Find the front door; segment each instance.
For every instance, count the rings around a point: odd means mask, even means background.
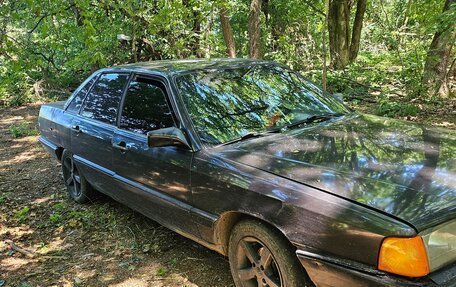
[[[169,147],[149,148],[146,132],[162,128],[176,126],[176,119],[168,105],[168,96],[164,85],[159,80],[136,75],[129,84],[125,97],[117,129],[112,139],[113,153],[113,165],[116,176],[123,190],[118,194],[122,197],[122,202],[165,225],[178,231],[197,235],[196,226],[191,222],[189,213],[191,200],[190,179],[190,169],[193,152],[175,147]]]

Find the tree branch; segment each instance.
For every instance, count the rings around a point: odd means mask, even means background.
[[[55,15],[61,12],[61,11],[57,11],[59,12],[51,13],[47,13],[41,16],[39,20],[35,23],[34,27],[29,31],[27,32],[30,34],[34,32],[38,27],[43,20],[47,17],[54,15]],[[75,5],[75,3],[73,3],[67,7],[63,10],[62,11],[65,11],[70,9],[74,7]]]
[[[326,13],[325,13],[321,10],[317,8],[314,4],[307,0],[303,0],[306,4],[316,12],[322,16],[326,18]]]

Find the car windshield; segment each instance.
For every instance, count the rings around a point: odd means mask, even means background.
[[[232,69],[217,69],[201,70],[176,77],[176,83],[196,130],[203,142],[214,144],[221,144],[233,141],[249,134],[280,130],[287,127],[296,126],[296,124],[317,116],[329,116],[340,115],[348,112],[347,108],[332,96],[324,94],[320,88],[305,79],[299,74],[281,66],[271,64],[267,65],[260,65],[256,64]]]

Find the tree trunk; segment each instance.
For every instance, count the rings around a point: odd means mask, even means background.
[[[367,0],[358,0],[357,3],[356,13],[354,21],[352,34],[350,47],[349,58],[350,62],[353,62],[357,57],[359,50],[361,36],[361,32],[363,24],[363,20],[366,9]]]
[[[237,57],[236,56],[236,48],[235,41],[229,19],[228,14],[225,3],[221,3],[220,10],[219,9],[222,32],[227,49],[227,53],[228,57],[233,58]]]
[[[192,51],[195,56],[201,59],[203,55],[201,49],[200,44],[201,34],[201,14],[199,11],[195,10],[193,12],[194,21],[193,24],[193,36]]]
[[[327,90],[327,56],[326,37],[326,33],[328,21],[329,1],[330,0],[325,0],[325,8],[326,14],[324,14],[325,18],[324,26],[322,30],[322,38],[323,58],[322,81],[322,87],[324,92],[328,91]]]
[[[261,58],[261,41],[260,22],[261,4],[261,0],[252,0],[251,2],[249,16],[248,30],[249,38],[249,54],[250,58],[257,59]]]
[[[188,45],[190,52],[191,50],[191,54],[201,59],[202,55],[200,47],[201,29],[201,12],[197,11],[199,10],[194,8],[195,3],[194,3],[189,0],[183,0],[182,2],[185,7],[191,11],[192,11],[193,20],[192,31],[192,35],[190,41],[188,42],[189,46]]]
[[[70,3],[70,4],[72,7],[73,12],[76,19],[76,22],[77,26],[82,27],[83,25],[83,18],[81,14],[81,12],[79,8],[74,1],[75,0],[71,0]]]
[[[449,96],[449,93],[447,71],[450,60],[451,51],[454,44],[455,32],[454,22],[447,25],[442,25],[440,29],[435,34],[429,48],[424,69],[422,84],[430,94],[438,94],[443,97]],[[454,1],[455,0],[446,0],[442,14],[449,10],[449,8]]]
[[[349,62],[350,31],[349,22],[349,0],[330,0],[329,4],[328,15],[328,21],[329,43],[330,49],[331,65],[336,69],[344,69]]]

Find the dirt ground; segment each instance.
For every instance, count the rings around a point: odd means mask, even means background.
[[[5,286],[32,287],[42,286],[233,286],[227,259],[167,229],[105,196],[95,202],[87,205],[79,205],[69,200],[61,178],[60,164],[48,156],[37,141],[37,136],[13,137],[10,128],[14,124],[28,122],[32,128],[36,124],[39,104],[16,108],[0,109],[0,287]],[[417,117],[407,119],[452,128],[456,126],[456,101],[449,101],[447,105],[438,109],[429,108]],[[368,112],[374,108],[366,105],[357,107],[360,111]]]
[[[167,229],[124,206],[106,197],[102,197],[95,202],[87,205],[79,205],[69,200],[61,177],[60,164],[48,156],[37,141],[37,136],[30,136],[14,138],[10,132],[10,125],[26,121],[33,126],[36,122],[39,105],[30,105],[25,107],[0,109],[0,286],[34,287],[39,286],[123,286],[233,286],[227,259],[222,256]]]

